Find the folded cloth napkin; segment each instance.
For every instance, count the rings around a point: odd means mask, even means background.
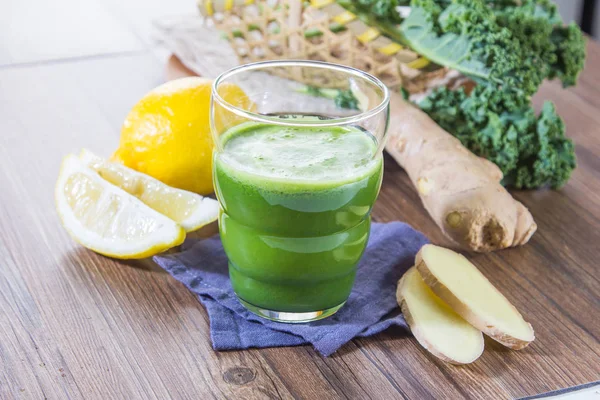
[[[421,247],[428,242],[425,236],[408,225],[399,221],[386,224],[373,223],[367,248],[358,266],[355,284],[348,301],[336,314],[323,320],[301,324],[288,324],[275,322],[256,316],[241,305],[234,293],[229,280],[227,259],[218,235],[205,240],[185,242],[182,252],[165,256],[155,256],[153,260],[197,295],[207,311],[210,319],[211,338],[214,350],[227,350],[301,345],[311,343],[322,355],[329,356],[354,337],[368,336],[378,333],[393,325],[407,326],[399,310],[395,295],[397,282],[403,273],[413,265],[416,254]]]

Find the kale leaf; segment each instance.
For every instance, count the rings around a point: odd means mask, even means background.
[[[579,28],[574,23],[565,27],[555,5],[551,0],[410,0],[336,0],[339,4],[355,14],[367,24],[378,27],[382,33],[397,42],[405,45],[437,64],[457,70],[478,82],[512,89],[529,96],[536,92],[544,79],[560,78],[565,86],[575,85],[585,59],[585,40]],[[397,9],[398,5],[408,4],[412,7],[408,18],[402,18]]]
[[[546,0],[523,0],[519,2],[504,0],[413,0],[411,13],[398,28],[405,44],[436,63],[459,71],[480,83],[492,84],[501,87],[508,87],[528,95],[534,94],[545,78],[560,78],[566,87],[575,83],[585,61],[585,40],[577,25],[564,26],[554,4]]]
[[[366,10],[369,10],[373,15],[381,20],[386,20],[393,23],[398,23],[402,22],[402,19],[397,11],[396,7],[404,5],[405,6],[411,2],[408,0],[357,0],[358,6]]]
[[[468,96],[463,90],[451,91],[445,88],[437,89],[419,104],[439,125],[458,138],[471,151],[496,163],[504,173],[504,184],[519,188],[560,187],[566,183],[576,165],[573,143],[565,137],[565,126],[551,103],[546,103],[538,116],[533,109],[531,99],[545,79],[559,79],[565,87],[575,85],[585,62],[585,39],[580,29],[575,24],[565,25],[553,1],[546,0],[335,0],[341,5],[394,41],[408,47],[438,65],[457,70],[478,84]],[[412,7],[410,14],[403,19],[396,6],[408,4]]]
[[[296,90],[297,92],[309,95],[315,97],[320,97],[334,100],[336,106],[340,108],[359,110],[359,102],[350,89],[346,90],[331,88],[321,88],[309,85],[305,85]]]
[[[358,110],[359,108],[358,100],[354,95],[351,90],[339,90],[338,94],[335,96],[334,101],[337,107],[340,108],[351,109]]]
[[[571,140],[565,137],[565,127],[563,121],[557,114],[553,104],[549,102],[545,103],[540,114],[536,115],[529,98],[509,90],[500,91],[484,86],[476,86],[469,96],[463,89],[453,91],[446,88],[439,88],[419,103],[420,107],[444,129],[454,135],[468,148],[476,154],[493,162],[501,169],[504,175],[503,185],[529,189],[547,186],[558,188],[565,184],[576,166],[574,146]]]
[[[585,46],[585,40],[579,27],[574,23],[565,26],[556,6],[551,0],[522,0],[518,2],[507,0],[487,0],[492,9],[499,25],[511,31],[513,37],[517,39],[527,57],[527,62],[535,65],[543,78],[560,79],[565,87],[575,85],[579,75],[584,66],[586,53]]]

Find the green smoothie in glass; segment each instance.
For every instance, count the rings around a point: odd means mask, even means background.
[[[270,310],[300,313],[328,309],[343,304],[352,288],[357,264],[366,246],[370,227],[370,211],[379,191],[382,177],[382,158],[374,156],[378,145],[369,133],[354,127],[283,127],[250,122],[233,127],[222,136],[223,150],[215,156],[214,179],[216,191],[223,209],[219,220],[222,241],[230,263],[230,275],[233,288],[241,300],[253,306]]]
[[[220,205],[219,228],[222,242],[229,261],[229,273],[233,289],[243,305],[257,315],[282,322],[310,322],[334,314],[347,301],[353,286],[357,266],[367,244],[370,230],[370,213],[381,186],[383,170],[382,151],[389,118],[389,95],[386,87],[376,78],[352,68],[312,61],[274,61],[244,65],[222,74],[213,84],[211,107],[211,128],[215,145],[213,164],[213,181]],[[238,98],[236,103],[227,102],[221,95],[236,86],[242,88],[247,98]],[[354,102],[339,102],[334,98],[339,91],[346,100],[354,95]],[[313,89],[306,91],[307,82]],[[353,107],[339,108],[344,104]]]

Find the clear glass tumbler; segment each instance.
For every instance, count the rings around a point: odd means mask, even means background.
[[[216,193],[221,206],[219,225],[222,242],[228,258],[231,283],[241,303],[251,311],[263,317],[282,322],[307,322],[331,316],[346,302],[353,286],[357,265],[365,249],[370,231],[370,213],[379,191],[383,172],[382,150],[384,145],[389,117],[389,92],[377,78],[353,68],[315,61],[274,61],[244,65],[223,73],[212,85],[211,127],[215,144],[213,174]]]

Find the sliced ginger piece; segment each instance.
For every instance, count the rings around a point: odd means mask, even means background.
[[[462,318],[437,296],[431,290],[425,283],[416,268],[412,267],[403,276],[399,282],[397,290],[397,299],[403,314],[413,334],[419,343],[430,353],[444,361],[454,364],[466,364],[471,363],[478,359],[484,350],[484,342],[482,333]]]
[[[500,343],[512,349],[518,350],[524,348],[535,339],[534,331],[531,325],[525,321],[519,312],[506,298],[474,265],[463,256],[451,250],[437,246],[428,244],[422,247],[416,257],[416,266],[424,281],[431,289],[437,295],[457,313],[472,325]]]

